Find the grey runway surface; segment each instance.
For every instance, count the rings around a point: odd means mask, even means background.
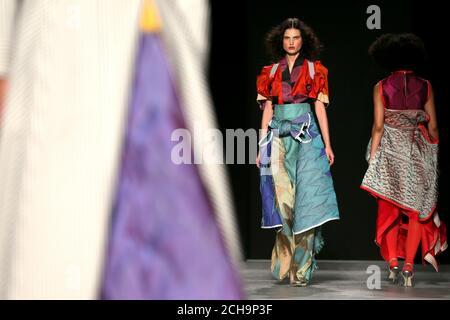
[[[397,284],[393,284],[387,280],[388,273],[387,264],[383,261],[339,261],[319,260],[317,269],[309,286],[305,287],[291,287],[287,279],[281,282],[273,278],[270,272],[270,260],[246,260],[242,274],[244,278],[247,299],[277,299],[296,300],[303,299],[326,300],[330,299],[335,300],[345,299],[356,300],[366,299],[383,300],[396,300],[415,299],[426,300],[431,299],[450,300],[450,265],[439,265],[439,272],[435,272],[434,268],[430,265],[415,264],[414,288],[406,288],[401,285],[401,281]],[[379,266],[380,274],[379,289],[369,289],[367,284],[369,276],[373,276],[373,272],[368,273],[368,267],[376,270]],[[368,281],[372,285],[376,285],[376,281]]]

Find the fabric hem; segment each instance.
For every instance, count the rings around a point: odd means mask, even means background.
[[[267,226],[261,226],[262,229],[271,229],[279,227],[282,227],[282,223],[281,225]]]
[[[419,217],[419,221],[424,221],[429,219],[434,213],[436,209],[436,204],[433,208],[427,215],[425,218],[420,218],[420,212],[414,209],[410,208],[407,207],[395,201],[384,196],[383,196],[372,189],[368,187],[361,185],[360,188],[368,192],[375,197],[378,197],[395,205],[401,208],[402,209],[410,211],[414,213],[417,213]]]
[[[320,223],[308,228],[304,229],[300,231],[294,232],[292,233],[295,235],[305,232],[322,225],[326,223],[327,222],[334,220],[340,220],[339,216],[334,218],[330,218]]]

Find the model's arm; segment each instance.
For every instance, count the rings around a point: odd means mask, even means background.
[[[268,124],[271,120],[273,116],[273,108],[272,101],[268,100],[266,100],[262,115],[261,126],[260,135],[259,140],[260,140],[267,134],[268,130]],[[258,150],[258,154],[256,160],[256,164],[259,169],[260,163],[260,153]]]
[[[374,120],[372,128],[372,140],[370,152],[370,158],[369,163],[373,160],[377,149],[380,143],[384,128],[384,108],[380,91],[380,85],[378,82],[374,87],[373,95],[374,111]]]
[[[272,101],[268,100],[265,102],[265,106],[262,114],[261,127],[261,132],[260,139],[266,135],[268,130],[268,125],[271,120],[273,116],[273,108]]]
[[[324,103],[316,99],[315,104],[315,110],[318,120],[325,146],[325,151],[330,164],[331,166],[334,162],[334,154],[331,147],[328,122],[326,111]]]
[[[430,83],[429,85],[430,87],[430,92],[428,100],[426,103],[424,108],[430,119],[428,123],[428,130],[430,135],[435,139],[439,139],[439,134],[438,130],[437,119],[435,110],[434,97],[434,93]]]

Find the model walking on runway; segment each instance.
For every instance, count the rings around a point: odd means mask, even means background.
[[[266,44],[272,55],[273,63],[264,67],[257,79],[257,99],[262,110],[260,149],[256,161],[260,171],[260,187],[263,211],[262,228],[276,228],[276,238],[271,261],[271,270],[274,277],[280,281],[289,275],[291,286],[306,286],[311,279],[313,271],[317,268],[315,256],[324,245],[320,227],[328,221],[339,219],[339,213],[330,168],[334,161],[334,155],[331,147],[327,115],[325,109],[329,102],[327,77],[328,71],[317,59],[321,43],[312,29],[299,19],[290,17],[267,33]]]
[[[388,262],[390,270],[389,279],[395,282],[400,272],[399,259],[405,259],[402,271],[403,285],[408,287],[412,286],[414,259],[420,243],[422,249],[421,256],[423,261],[428,261],[438,270],[435,256],[447,248],[445,225],[439,218],[436,208],[438,195],[437,185],[438,171],[437,167],[439,138],[432,86],[429,81],[418,76],[415,72],[422,66],[425,59],[425,50],[422,41],[414,34],[386,34],[377,39],[370,47],[369,52],[380,65],[391,73],[376,84],[373,91],[374,109],[374,120],[371,141],[368,148],[367,157],[369,166],[362,183],[361,187],[376,197],[378,204],[375,241],[380,248],[383,259]]]

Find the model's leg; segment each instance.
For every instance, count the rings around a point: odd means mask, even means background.
[[[404,270],[412,271],[413,269],[414,260],[421,238],[421,234],[422,228],[417,216],[411,216],[409,219],[408,226],[408,230],[406,244],[406,254],[405,265]]]
[[[393,204],[389,202],[382,199],[378,199],[377,226],[377,241],[381,247],[383,257],[390,265],[395,266],[398,255],[398,236],[401,216],[401,212],[399,208]]]
[[[399,208],[393,204],[380,198],[378,201],[377,228],[377,241],[380,245],[383,258],[389,263],[389,270],[390,268],[389,278],[392,282],[396,282],[399,273],[398,256],[398,237],[400,226],[401,212]]]
[[[395,216],[395,220],[387,230],[386,233],[386,244],[388,252],[388,262],[391,269],[394,267],[398,266],[397,251],[398,236],[399,228],[400,212],[399,208],[392,204],[386,201],[383,200],[379,201],[378,211],[384,211],[378,214],[380,215],[378,216],[391,215]]]
[[[409,217],[407,238],[406,239],[406,254],[405,263],[403,269],[403,274],[405,281],[404,286],[412,286],[412,279],[414,263],[414,260],[421,238],[422,227],[418,219],[418,215],[410,215]]]
[[[291,269],[290,280],[292,285],[301,286],[306,286],[311,279],[313,271],[316,267],[316,263],[314,259],[315,250],[314,252],[315,237],[316,233],[314,228],[305,232],[298,234],[294,236],[294,241],[293,256],[292,260]]]
[[[290,236],[286,236],[281,230],[276,233],[276,237],[274,246],[272,251],[271,262],[271,271],[274,277],[279,280],[283,280],[288,274],[290,270],[292,258],[292,254],[291,245],[292,240]]]
[[[273,136],[272,147],[271,167],[275,190],[276,202],[281,215],[283,227],[277,231],[275,243],[272,253],[271,266],[271,270],[274,277],[279,280],[284,279],[289,273],[292,261],[292,249],[293,245],[292,230],[292,211],[294,200],[294,189],[291,182],[285,165],[286,149],[283,138]]]

